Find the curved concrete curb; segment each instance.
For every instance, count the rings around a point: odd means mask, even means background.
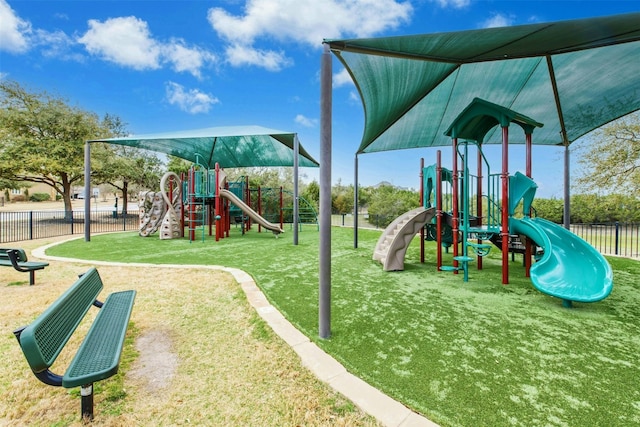
[[[303,365],[312,371],[314,375],[350,400],[362,410],[375,418],[384,425],[390,427],[439,427],[435,423],[409,409],[399,402],[393,399],[347,371],[345,367],[321,349],[306,336],[296,329],[275,307],[270,304],[251,276],[240,269],[219,266],[134,263],[120,263],[48,256],[44,253],[49,247],[82,237],[77,237],[36,248],[30,252],[34,257],[52,261],[69,262],[97,265],[114,265],[140,267],[197,268],[226,271],[233,275],[245,293],[250,304],[272,329],[278,335],[296,352],[301,359]]]

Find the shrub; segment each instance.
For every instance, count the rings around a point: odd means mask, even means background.
[[[47,193],[34,193],[29,197],[29,201],[34,202],[39,202],[48,201],[51,199],[49,194]]]
[[[16,195],[11,198],[12,203],[13,202],[24,202],[26,199],[24,195]]]

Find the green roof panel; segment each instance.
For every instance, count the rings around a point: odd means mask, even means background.
[[[545,126],[535,131],[534,144],[558,145],[570,143],[604,124],[640,109],[640,16],[640,12],[577,20],[457,32],[378,38],[325,41],[348,70],[361,96],[365,112],[365,127],[358,153],[446,145],[451,143],[445,133],[455,118],[477,97],[533,118]],[[501,143],[501,133],[494,130],[485,135],[484,143]],[[514,131],[512,143],[524,143],[524,137]]]
[[[129,146],[163,153],[181,158],[213,169],[217,162],[222,168],[293,166],[294,162],[294,144],[297,134],[255,126],[230,126],[228,127],[218,127],[144,135],[133,135],[129,137],[98,139],[89,141]],[[318,162],[305,151],[299,144],[299,167],[318,167]]]

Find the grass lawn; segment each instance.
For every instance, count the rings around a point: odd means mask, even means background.
[[[419,264],[419,241],[415,238],[407,253],[404,272],[386,272],[370,258],[380,231],[360,230],[359,249],[354,249],[351,229],[332,228],[332,338],[327,340],[318,339],[318,233],[315,228],[302,230],[298,246],[292,246],[290,230],[277,240],[269,233],[250,232],[244,235],[233,228],[231,238],[215,241],[160,240],[156,237],[140,238],[135,232],[94,236],[88,244],[81,239],[50,248],[48,255],[98,260],[162,264],[215,264],[239,268],[251,274],[270,300],[299,329],[346,366],[348,370],[443,426],[627,426],[640,424],[640,263],[628,259],[609,258],[614,271],[614,290],[605,301],[589,304],[574,303],[574,309],[564,309],[560,300],[537,292],[523,273],[521,256],[510,264],[510,285],[501,285],[500,254],[496,248],[485,260],[483,271],[470,270],[470,281],[465,283],[460,275],[435,271],[435,244],[427,243],[427,263]],[[207,273],[202,273],[202,282],[207,281]]]

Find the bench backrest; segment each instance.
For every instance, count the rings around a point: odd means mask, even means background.
[[[16,250],[19,256],[18,258],[18,262],[27,262],[27,257],[25,251],[22,249],[14,249],[0,248],[0,259],[4,259],[8,260],[9,258],[7,251],[12,250]]]
[[[48,369],[53,363],[103,288],[103,284],[96,268],[92,268],[84,274],[37,318],[20,333],[19,339],[22,350],[32,370],[37,373]]]

